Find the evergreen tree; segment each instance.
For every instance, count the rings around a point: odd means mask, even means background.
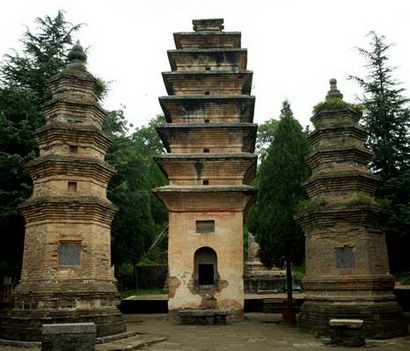
[[[255,152],[258,156],[259,162],[263,162],[265,159],[269,148],[273,141],[273,137],[279,121],[273,118],[268,120],[263,123],[259,124],[258,128],[255,148]]]
[[[288,307],[292,308],[292,287],[291,264],[302,260],[304,253],[304,236],[302,230],[294,219],[296,206],[306,197],[300,184],[308,178],[310,171],[305,161],[305,157],[309,152],[310,147],[302,128],[298,121],[294,119],[289,103],[285,101],[282,108],[279,122],[275,131],[273,140],[266,157],[260,168],[258,176],[258,198],[257,203],[250,213],[249,222],[249,229],[256,235],[256,239],[260,246],[260,259],[266,267],[276,266],[281,267],[286,266],[288,298]]]
[[[132,135],[128,135],[128,127],[122,110],[110,112],[104,126],[104,131],[111,136],[113,142],[106,155],[106,160],[117,169],[117,173],[109,184],[108,189],[108,198],[118,206],[119,210],[112,223],[111,232],[111,247],[112,261],[115,265],[117,276],[122,280],[118,273],[123,264],[131,264],[133,269],[133,288],[138,289],[137,265],[145,254],[155,238],[164,228],[167,222],[167,211],[151,191],[151,188],[165,184],[165,178],[151,156],[162,152],[162,148],[158,149],[151,145],[157,145],[155,137],[155,127],[160,118],[152,119],[148,127],[141,126]]]
[[[410,244],[410,157],[409,129],[410,121],[409,99],[403,95],[404,90],[393,77],[394,69],[389,64],[388,51],[392,45],[385,44],[385,38],[371,31],[370,50],[358,49],[366,60],[367,76],[363,78],[351,76],[362,88],[364,93],[362,100],[364,108],[364,116],[363,121],[370,134],[367,144],[373,152],[374,156],[370,165],[372,172],[381,176],[382,182],[377,192],[377,196],[390,201],[392,214],[388,223],[386,234],[391,271],[410,271],[410,262],[408,258],[408,248]]]
[[[382,177],[383,183],[404,173],[410,167],[410,151],[409,136],[410,112],[408,104],[410,100],[403,96],[404,89],[400,85],[393,77],[394,68],[388,65],[389,58],[387,53],[391,45],[385,44],[384,37],[371,32],[371,50],[359,48],[359,52],[363,55],[367,62],[368,75],[364,78],[350,76],[363,88],[364,94],[362,101],[364,108],[363,122],[370,134],[367,144],[373,152],[374,156],[370,166],[372,171]]]

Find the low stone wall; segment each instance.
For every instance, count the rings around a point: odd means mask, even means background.
[[[278,292],[282,292],[283,288],[286,283],[286,278],[282,277],[273,277],[266,276],[254,277],[246,277],[245,275],[244,282],[244,289],[245,293],[256,293],[259,291],[273,291],[277,290]]]

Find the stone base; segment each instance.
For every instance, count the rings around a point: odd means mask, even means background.
[[[268,291],[272,291],[276,290],[281,292],[286,283],[286,277],[282,276],[252,275],[245,275],[244,280],[244,289],[245,293],[256,293],[264,290]]]
[[[40,341],[42,336],[42,324],[67,323],[84,323],[91,322],[95,323],[97,330],[97,337],[123,333],[126,328],[120,312],[115,308],[105,308],[89,310],[38,310],[22,310],[14,309],[9,312],[7,316],[2,317],[0,327],[0,338],[8,340],[33,341]]]
[[[190,325],[225,325],[228,313],[227,311],[219,310],[197,310],[191,309],[193,310],[181,310],[177,312],[179,319],[179,324]]]
[[[228,310],[225,318],[226,322],[226,323],[235,322],[239,322],[244,320],[244,311],[242,310]],[[207,309],[201,310],[195,309],[191,308],[193,309],[178,309],[168,310],[168,318],[173,321],[180,322],[180,320],[179,313],[186,310],[192,311],[193,310],[198,311],[202,311],[206,312],[207,311],[212,311],[216,309],[212,309],[206,310]]]
[[[95,349],[96,333],[96,327],[94,323],[66,323],[62,324],[44,324],[42,334],[42,351],[58,351],[62,350],[67,351],[89,351]]]
[[[408,325],[400,307],[395,301],[380,302],[376,301],[370,301],[367,303],[352,300],[344,302],[314,301],[307,300],[302,306],[299,318],[299,324],[302,329],[313,332],[317,336],[330,336],[329,319],[360,319],[364,321],[364,333],[366,337],[378,339],[383,339],[403,336],[408,334]]]

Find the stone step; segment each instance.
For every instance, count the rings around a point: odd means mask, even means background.
[[[156,343],[161,342],[167,339],[167,337],[160,335],[141,334],[128,338],[114,341],[102,344],[97,344],[95,347],[95,351],[119,351],[132,350],[147,346]]]

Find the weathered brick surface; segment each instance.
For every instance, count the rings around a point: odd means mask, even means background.
[[[194,23],[195,33],[178,33],[174,34],[177,50],[168,51],[172,72],[162,73],[169,97],[159,98],[168,123],[156,128],[169,154],[155,159],[169,178],[170,185],[153,190],[169,210],[168,284],[169,296],[169,316],[175,319],[178,311],[187,309],[204,310],[227,310],[229,320],[239,320],[243,318],[243,225],[244,215],[256,191],[248,185],[254,176],[257,158],[253,155],[257,126],[252,124],[253,116],[254,98],[250,96],[252,72],[246,70],[246,50],[240,48],[240,33],[224,33],[218,20],[199,20]],[[201,286],[198,271],[201,264],[214,266],[214,284]],[[197,232],[196,221],[214,221],[214,231],[205,233]]]
[[[309,137],[314,150],[307,159],[312,168],[312,176],[304,185],[311,202],[297,217],[304,230],[306,239],[306,275],[304,280],[305,302],[301,309],[300,322],[302,328],[314,331],[321,336],[330,334],[328,322],[330,318],[364,319],[364,331],[367,336],[381,338],[403,335],[407,334],[407,327],[400,308],[393,294],[394,279],[389,273],[387,253],[382,221],[384,217],[384,211],[373,197],[379,180],[366,169],[372,153],[363,146],[367,134],[358,124],[361,114],[348,106],[320,111],[311,118],[316,128]],[[331,82],[332,87],[329,94],[341,94],[336,89],[335,82]]]
[[[96,79],[81,66],[72,66],[50,78],[49,83],[53,98],[44,106],[46,125],[35,131],[39,147],[39,157],[30,162],[27,166],[33,181],[33,195],[20,207],[26,222],[24,250],[21,280],[14,293],[14,307],[2,323],[1,333],[5,339],[39,340],[41,336],[41,325],[45,323],[59,323],[94,322],[97,326],[97,336],[113,334],[125,331],[117,306],[119,300],[110,260],[110,225],[117,208],[106,197],[107,183],[116,172],[103,159],[110,142],[100,129],[107,113],[99,106],[96,90]],[[64,245],[75,251],[75,259],[64,257]]]

